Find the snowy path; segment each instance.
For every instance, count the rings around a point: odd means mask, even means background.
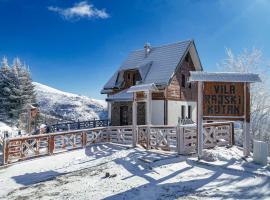
[[[222,149],[223,153],[228,156],[222,160],[214,162],[210,165],[206,163],[198,163],[192,159],[159,152],[148,152],[139,148],[134,149],[112,144],[100,144],[87,149],[83,149],[53,156],[36,159],[17,164],[0,170],[0,196],[4,199],[78,199],[105,199],[109,200],[120,199],[175,199],[179,198],[188,199],[221,199],[225,198],[238,199],[270,199],[270,177],[268,168],[262,169],[251,167],[252,171],[248,172],[243,171],[246,167],[231,150]],[[105,173],[109,173],[110,177],[105,178]],[[262,175],[255,175],[259,171]]]

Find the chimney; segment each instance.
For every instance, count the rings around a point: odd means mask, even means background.
[[[149,54],[151,50],[151,46],[150,43],[145,43],[144,48],[145,53],[145,57],[147,57]]]

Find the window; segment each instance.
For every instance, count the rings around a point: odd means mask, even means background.
[[[185,106],[183,104],[181,107],[181,118],[184,119],[185,119]]]
[[[135,72],[133,75],[133,85],[136,85],[136,81],[137,81]]]
[[[188,108],[188,119],[192,119],[192,106],[189,105]]]
[[[187,54],[185,58],[185,61],[188,62],[189,62],[189,54]]]
[[[186,85],[186,78],[184,74],[182,74],[182,79],[181,82],[182,80],[181,85],[183,87],[187,86]]]

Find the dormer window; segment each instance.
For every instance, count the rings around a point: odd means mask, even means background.
[[[128,88],[134,85],[136,85],[136,82],[141,80],[141,78],[138,70],[128,70],[124,72],[124,77],[123,75],[124,81],[124,88]]]

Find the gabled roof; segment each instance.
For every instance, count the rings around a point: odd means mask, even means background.
[[[105,84],[103,92],[110,89],[117,87],[117,81],[121,73],[126,70],[138,69],[142,78],[142,84],[146,84],[153,83],[157,85],[168,85],[171,79],[176,71],[178,65],[184,58],[186,54],[190,51],[192,60],[196,60],[194,63],[196,70],[202,70],[202,67],[199,58],[197,54],[196,48],[193,40],[189,40],[156,47],[152,47],[150,52],[146,57],[144,49],[134,51],[129,54],[127,58],[120,67],[106,84]]]

